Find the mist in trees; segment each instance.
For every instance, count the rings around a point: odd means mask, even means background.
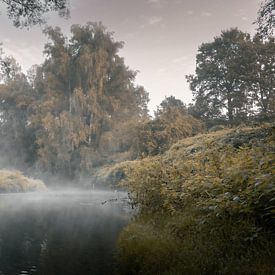
[[[202,44],[198,50],[195,75],[186,76],[194,95],[193,102],[187,106],[180,100],[172,96],[164,98],[151,118],[147,106],[150,94],[143,87],[135,84],[136,72],[127,67],[119,52],[124,43],[114,40],[113,33],[108,31],[102,23],[88,23],[84,25],[72,25],[70,37],[65,36],[58,27],[46,27],[43,33],[49,38],[44,48],[45,61],[40,65],[34,65],[27,73],[23,73],[15,59],[0,51],[0,152],[5,158],[5,165],[34,169],[56,175],[61,175],[71,179],[82,176],[90,176],[101,167],[119,162],[163,153],[174,143],[181,139],[201,133],[212,126],[221,124],[228,126],[273,120],[275,108],[275,92],[274,88],[275,68],[275,39],[260,32],[253,36],[236,28],[224,31],[211,42]],[[63,1],[65,7],[67,2]]]
[[[71,176],[80,171],[87,171],[98,165],[106,162],[110,155],[129,150],[130,144],[120,140],[125,123],[135,123],[147,116],[148,93],[143,88],[134,84],[136,72],[131,70],[124,64],[124,60],[118,54],[119,49],[123,46],[123,42],[115,42],[112,35],[101,23],[89,23],[84,26],[72,25],[70,39],[64,36],[59,28],[48,28],[43,32],[48,36],[49,42],[45,46],[44,51],[46,58],[42,66],[34,66],[27,75],[23,74],[13,58],[2,56],[1,61],[2,78],[1,91],[1,129],[2,135],[0,148],[13,158],[16,154],[22,160],[52,173],[63,172]],[[14,151],[14,156],[9,153]]]
[[[258,32],[253,36],[236,28],[223,31],[210,42],[200,45],[196,59],[196,72],[186,77],[193,94],[193,103],[188,105],[173,96],[165,97],[151,116],[148,109],[149,93],[136,83],[137,72],[129,68],[120,54],[124,42],[114,40],[114,35],[101,23],[88,23],[84,25],[73,25],[69,35],[65,35],[59,27],[46,27],[43,32],[47,39],[44,49],[44,62],[23,72],[14,57],[5,55],[0,46],[0,193],[13,193],[0,195],[0,273],[101,274],[271,274],[274,269],[274,167],[274,123],[275,113],[275,40],[272,36],[274,25],[274,0],[267,0],[263,4],[258,16]],[[7,5],[7,12],[16,27],[27,27],[45,22],[44,14],[50,11],[59,11],[64,16],[68,7],[67,0],[13,0],[0,0]],[[117,190],[108,192],[91,189],[112,187]],[[150,28],[157,25],[149,21]],[[129,193],[118,191],[125,188]],[[44,182],[32,178],[41,178]]]

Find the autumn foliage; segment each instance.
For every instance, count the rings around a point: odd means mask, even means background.
[[[274,240],[272,233],[275,229],[274,178],[274,162],[275,136],[274,125],[265,127],[228,129],[181,140],[175,144],[163,155],[126,163],[119,168],[125,173],[122,182],[131,192],[133,204],[138,206],[140,213],[135,222],[125,229],[121,236],[120,243],[120,255],[122,263],[122,274],[127,274],[133,270],[138,270],[139,274],[178,274],[182,272],[186,274],[214,273],[219,272],[223,274],[266,274],[272,272],[274,265],[272,258],[274,254]]]

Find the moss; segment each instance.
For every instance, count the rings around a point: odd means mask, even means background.
[[[39,191],[43,191],[47,190],[45,185],[42,181],[29,178],[25,177],[21,172],[13,170],[0,170],[0,193],[13,193],[24,192]]]

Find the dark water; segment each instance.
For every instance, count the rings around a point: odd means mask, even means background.
[[[55,275],[86,274],[113,274],[116,265],[114,254],[117,238],[120,232],[129,221],[130,213],[126,198],[126,194],[110,192],[76,192],[48,192],[44,194],[18,194],[0,195],[0,275],[35,274]]]

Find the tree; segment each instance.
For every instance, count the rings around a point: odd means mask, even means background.
[[[138,123],[148,117],[148,94],[143,87],[134,84],[136,72],[131,70],[125,65],[124,60],[118,53],[123,44],[114,40],[113,35],[100,23],[89,23],[84,26],[72,25],[70,38],[64,36],[59,28],[46,28],[44,32],[49,38],[44,50],[46,58],[43,64],[39,66],[33,66],[27,75],[22,74],[14,59],[10,57],[0,57],[0,71],[3,83],[0,87],[0,134],[6,134],[5,139],[1,138],[0,143],[15,148],[15,144],[27,150],[26,155],[30,157],[33,164],[34,160],[37,167],[52,173],[73,177],[81,173],[91,174],[95,167],[120,159],[129,159],[133,154],[132,133]],[[25,143],[28,139],[30,144]]]
[[[4,156],[8,160],[9,164],[14,166],[21,165],[25,163],[33,164],[35,160],[35,152],[36,148],[34,139],[36,139],[32,131],[28,126],[28,119],[29,107],[32,103],[33,99],[31,86],[30,86],[26,77],[21,71],[20,67],[12,57],[3,56],[3,52],[0,61],[0,74],[2,83],[0,86],[0,148],[1,156]]]
[[[203,131],[204,127],[201,121],[188,114],[187,109],[182,101],[171,96],[163,100],[155,113],[155,119],[145,121],[139,124],[136,133],[137,139],[135,140],[136,152],[138,152],[138,155],[155,155],[163,152],[168,149],[171,145],[181,139],[192,136],[199,133]]]
[[[263,37],[273,36],[275,25],[275,1],[273,0],[266,0],[262,2],[261,7],[258,12],[257,25],[258,23],[258,31],[261,35]]]
[[[89,23],[84,26],[73,25],[71,29],[71,39],[64,37],[59,28],[47,28],[44,32],[49,37],[49,41],[45,46],[46,59],[43,65],[39,68],[34,79],[34,89],[38,95],[36,103],[32,106],[31,124],[36,130],[38,149],[39,163],[45,168],[55,173],[63,171],[71,176],[80,171],[90,171],[96,166],[108,161],[114,154],[124,152],[130,149],[132,143],[127,137],[127,124],[137,122],[147,115],[148,93],[141,87],[134,85],[136,73],[128,68],[118,53],[123,43],[114,41],[113,36],[101,23]]]
[[[14,26],[19,27],[25,27],[33,25],[45,23],[45,19],[44,14],[51,11],[58,11],[60,16],[64,17],[69,16],[68,4],[68,0],[27,0],[29,1],[23,0],[0,0],[0,2],[6,4],[7,9],[7,13],[9,17],[13,22]]]
[[[251,79],[250,79],[252,95],[254,104],[256,108],[256,114],[260,120],[273,120],[275,113],[275,46],[275,42],[274,38],[262,39],[257,33],[253,40],[253,68],[250,73]]]
[[[186,113],[186,107],[182,101],[178,99],[177,99],[173,96],[169,96],[171,97],[165,97],[165,98],[160,104],[157,109],[155,113],[155,117],[159,118],[166,115],[176,109],[180,111],[182,114]]]
[[[187,79],[193,92],[195,101],[195,107],[200,117],[207,121],[215,119],[217,120],[225,118],[228,124],[232,125],[237,122],[241,117],[242,121],[247,116],[248,110],[251,106],[251,102],[249,99],[247,84],[247,72],[249,72],[251,64],[250,58],[251,46],[250,35],[246,33],[242,32],[237,29],[232,29],[227,31],[223,31],[220,37],[215,37],[213,42],[202,44],[199,48],[199,52],[197,56],[196,75],[187,76]]]

